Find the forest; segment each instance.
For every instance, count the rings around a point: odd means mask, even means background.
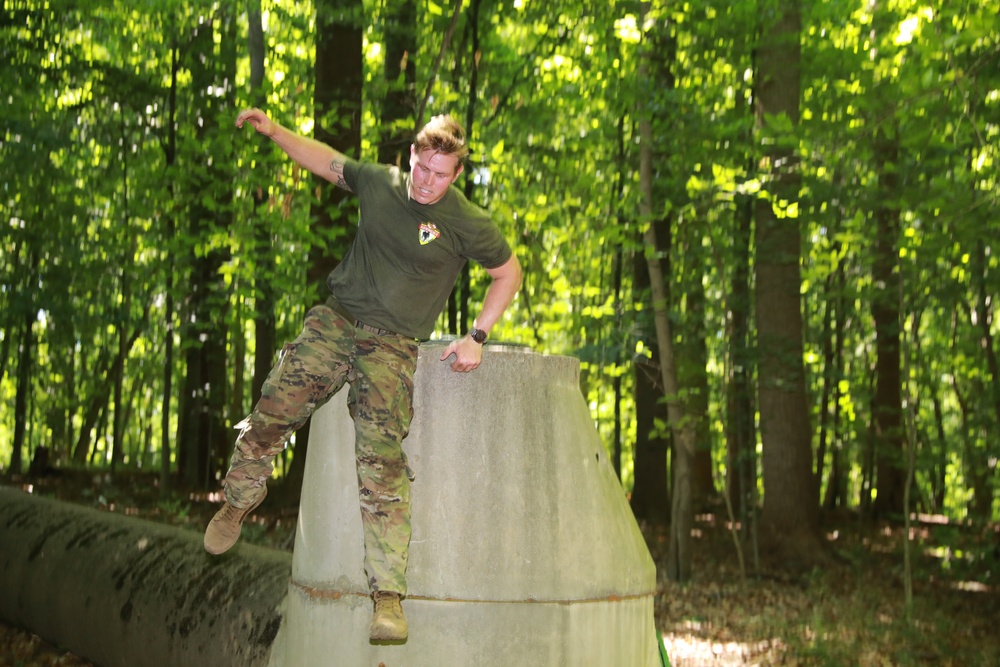
[[[4,111],[0,116],[0,466],[3,482],[20,484],[56,469],[110,480],[143,477],[163,496],[214,492],[228,464],[236,424],[248,414],[283,342],[297,335],[305,312],[323,297],[325,277],[347,248],[358,218],[355,200],[299,168],[266,139],[233,124],[239,111],[250,106],[355,158],[406,166],[412,133],[432,115],[449,112],[464,124],[472,149],[458,187],[499,223],[524,269],[523,287],[490,339],[580,359],[581,390],[669,592],[710,572],[702,536],[714,526],[737,579],[778,569],[807,574],[829,566],[831,520],[889,538],[887,564],[899,579],[897,613],[913,634],[914,587],[955,576],[979,609],[996,611],[1000,561],[1000,383],[994,298],[1000,294],[1000,264],[991,247],[1000,235],[1000,12],[984,0],[691,0],[682,3],[614,0],[362,0],[132,0],[4,0],[0,12]],[[461,336],[471,324],[489,279],[479,265],[470,265],[457,283],[434,337]],[[276,470],[294,504],[309,425],[293,437]],[[813,640],[810,664],[929,664],[915,651],[888,663],[821,654]],[[975,664],[984,654],[971,642],[952,664]]]

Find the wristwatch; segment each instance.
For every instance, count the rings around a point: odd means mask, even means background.
[[[488,335],[486,331],[475,328],[471,328],[469,331],[469,335],[476,343],[483,344],[487,339]]]

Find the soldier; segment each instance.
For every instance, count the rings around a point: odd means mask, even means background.
[[[238,129],[246,123],[270,138],[299,165],[360,197],[360,222],[351,248],[327,279],[331,297],[307,313],[301,334],[284,348],[262,389],[262,396],[251,414],[237,426],[241,429],[223,485],[226,501],[207,527],[203,543],[210,554],[221,554],[237,543],[244,518],[264,500],[274,457],[281,452],[289,436],[336,391],[349,384],[348,402],[356,431],[356,456],[365,547],[365,566],[375,605],[369,634],[374,641],[404,641],[409,633],[400,602],[407,592],[405,574],[410,536],[410,475],[401,443],[408,431],[412,413],[413,380],[419,341],[429,337],[466,260],[479,262],[491,277],[482,310],[467,335],[450,343],[440,357],[456,372],[469,372],[480,366],[483,343],[518,291],[521,280],[520,264],[496,224],[452,185],[462,172],[468,151],[463,128],[449,116],[435,116],[417,134],[410,150],[410,174],[395,167],[354,161],[325,144],[286,129],[258,109],[246,109],[235,118]]]

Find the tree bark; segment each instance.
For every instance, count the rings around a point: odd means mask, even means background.
[[[738,205],[734,233],[735,268],[730,282],[729,317],[729,350],[726,411],[727,417],[726,441],[727,449],[727,492],[736,517],[741,521],[745,535],[751,524],[751,518],[755,512],[757,471],[753,383],[754,363],[750,341],[751,301],[749,266],[754,202],[747,197]]]
[[[679,344],[678,384],[686,389],[685,406],[687,417],[694,421],[695,449],[692,464],[692,503],[699,508],[706,508],[714,495],[714,485],[710,426],[708,418],[710,391],[708,372],[708,351],[705,338],[705,292],[702,281],[703,267],[699,260],[702,255],[700,237],[692,243],[687,244],[685,254],[694,261],[685,272],[687,277],[683,282],[686,291],[685,326],[685,334]]]
[[[803,355],[803,326],[800,297],[801,277],[800,264],[801,242],[797,212],[793,206],[798,200],[800,180],[793,137],[781,132],[778,125],[799,124],[801,6],[794,0],[780,0],[776,23],[764,26],[756,76],[758,82],[757,111],[759,132],[769,138],[763,144],[765,192],[756,202],[757,255],[755,292],[759,355],[759,395],[765,495],[761,518],[768,545],[783,555],[811,557],[800,546],[818,546],[814,532],[819,514],[814,480]]]
[[[26,442],[29,405],[31,390],[31,377],[35,351],[34,323],[37,318],[37,310],[30,295],[24,304],[21,321],[22,331],[18,354],[16,389],[14,412],[14,428],[10,466],[10,470],[20,474],[24,459],[23,454]],[[27,283],[31,284],[36,276],[40,262],[40,255],[33,246],[29,251],[30,257]]]
[[[899,212],[897,202],[899,194],[898,163],[899,146],[896,131],[892,128],[875,132],[875,158],[878,164],[878,203],[875,212],[876,236],[873,272],[874,291],[872,305],[876,337],[876,388],[873,408],[876,461],[876,482],[877,494],[872,509],[878,516],[899,515],[903,510],[905,478],[903,461],[904,439],[901,386],[900,323],[900,279],[898,262]]]
[[[633,376],[633,393],[635,428],[636,435],[633,450],[633,487],[630,503],[634,515],[638,520],[666,526],[669,522],[669,506],[668,459],[671,439],[656,428],[656,420],[666,423],[668,418],[665,407],[659,400],[663,394],[658,366],[659,356],[655,330],[650,330],[652,323],[639,312],[635,325],[636,336],[650,352],[652,361],[635,357]],[[650,278],[646,258],[640,253],[634,253],[632,270],[632,292],[635,298],[649,303]],[[670,228],[665,219],[659,218],[652,222],[658,248],[669,249],[671,243]],[[619,174],[625,171],[624,125],[619,122]],[[669,274],[669,252],[664,252],[659,260],[662,274]],[[624,178],[620,177],[615,195],[618,200],[622,200]]]
[[[256,270],[254,276],[254,368],[251,386],[251,404],[256,404],[260,397],[263,385],[275,361],[276,349],[275,293],[272,287],[275,264],[272,229],[269,219],[263,215],[268,198],[264,188],[254,190],[254,215],[253,226],[255,242]],[[265,76],[265,49],[260,0],[255,0],[249,4],[248,12],[249,52],[251,73],[250,82],[252,99],[256,106],[263,107],[266,101],[264,90]]]
[[[974,324],[979,330],[979,347],[982,351],[987,372],[983,377],[992,378],[992,382],[985,382],[982,400],[987,409],[982,410],[982,421],[993,426],[985,428],[995,431],[1000,424],[1000,365],[997,358],[992,331],[993,321],[992,299],[988,284],[989,262],[986,245],[982,240],[977,240],[971,263],[975,291]],[[998,467],[995,455],[991,455],[989,448],[977,450],[974,465],[980,470],[982,483],[974,486],[974,495],[970,509],[973,516],[984,521],[991,520],[994,493],[991,478],[995,480]],[[998,451],[994,445],[992,452]]]
[[[658,365],[645,360],[637,360],[634,365],[634,393],[636,438],[634,448],[634,483],[630,504],[637,519],[665,525],[669,522],[668,502],[670,498],[668,480],[668,454],[670,447],[669,438],[655,431],[655,420],[667,421],[666,409],[659,400],[663,394]],[[658,359],[657,348],[651,341],[650,346],[654,359]]]
[[[415,87],[416,81],[416,10],[414,0],[393,0],[385,13],[384,36],[385,55],[384,68],[387,91],[382,104],[379,133],[378,162],[385,164],[392,164],[408,171],[409,159],[409,146],[411,142],[413,122],[416,111]]]
[[[660,267],[658,256],[661,251],[657,244],[654,221],[652,161],[653,145],[651,109],[639,109],[640,154],[640,212],[642,219],[649,222],[644,235],[648,271],[650,278],[661,378],[666,396],[668,418],[674,438],[673,482],[669,547],[666,576],[673,581],[687,581],[691,572],[691,531],[693,524],[692,485],[693,463],[695,452],[695,435],[693,423],[686,416],[685,407],[681,399],[675,360],[672,327],[669,318],[666,279]],[[652,51],[648,46],[640,56],[638,76],[640,81],[648,85]],[[642,5],[643,24],[650,5],[645,1]]]
[[[176,235],[176,219],[173,211],[168,211],[165,215],[164,246],[166,255],[165,260],[164,352],[163,389],[161,404],[160,467],[159,473],[161,493],[166,494],[169,488],[171,468],[172,435],[171,426],[174,361],[174,332],[175,314],[174,288],[176,257],[173,249]],[[177,99],[178,75],[180,70],[179,49],[174,35],[174,42],[170,48],[171,66],[171,79],[168,94],[168,103],[167,138],[164,146],[166,167],[168,172],[176,166],[177,146]],[[171,201],[176,197],[176,190],[172,178],[166,186]]]
[[[229,258],[228,250],[211,240],[219,231],[229,229],[232,215],[220,204],[220,191],[231,197],[232,189],[223,189],[233,180],[228,172],[231,161],[220,157],[203,166],[201,155],[186,155],[191,162],[193,202],[189,210],[189,237],[207,248],[197,253],[190,267],[190,293],[186,310],[188,315],[181,333],[186,345],[184,393],[181,398],[181,449],[178,453],[179,469],[185,482],[194,488],[215,488],[219,474],[226,464],[231,446],[226,420],[227,393],[229,386],[227,371],[227,351],[229,290],[220,274],[220,269]],[[207,144],[219,129],[220,118],[231,106],[225,98],[218,98],[206,92],[231,79],[235,69],[235,42],[231,33],[234,19],[225,11],[198,26],[193,41],[190,62],[193,90],[198,91],[194,111],[199,120],[196,132],[200,145]],[[221,52],[215,53],[215,21],[219,22]],[[206,193],[215,193],[215,198],[206,198]]]
[[[121,129],[121,153],[122,203],[123,217],[121,229],[123,245],[121,263],[119,270],[120,302],[117,306],[115,327],[117,336],[119,361],[116,365],[116,372],[114,380],[114,398],[113,445],[111,461],[111,474],[115,473],[118,466],[125,462],[124,437],[127,409],[123,401],[125,376],[125,368],[129,351],[127,325],[132,303],[132,277],[134,273],[134,261],[136,245],[135,238],[130,232],[129,191],[129,156],[124,107],[119,110]]]
[[[634,448],[634,482],[631,503],[635,517],[656,524],[669,525],[671,495],[668,474],[668,460],[671,449],[671,438],[657,427],[657,422],[669,423],[667,408],[662,401],[664,391],[660,366],[661,358],[655,322],[641,315],[636,325],[637,334],[650,352],[650,359],[635,359],[633,372],[636,437]],[[669,219],[659,218],[650,223],[652,235],[656,240],[657,258],[647,258],[640,253],[636,257],[633,272],[633,293],[652,305],[650,272],[648,262],[653,261],[658,263],[661,278],[670,273],[670,249],[672,241]],[[669,300],[669,285],[663,285],[664,297]],[[643,243],[648,242],[649,234],[643,238]]]
[[[316,5],[316,50],[314,70],[314,90],[315,138],[351,157],[361,157],[361,117],[363,82],[363,10],[355,3],[344,0],[323,0]],[[327,293],[326,277],[336,267],[354,235],[352,217],[356,210],[356,200],[347,192],[318,177],[314,177],[317,199],[312,207],[314,243],[310,249],[307,288],[310,301],[324,300]],[[311,424],[311,419],[296,434],[293,456],[284,487],[289,502],[296,501],[301,489]]]

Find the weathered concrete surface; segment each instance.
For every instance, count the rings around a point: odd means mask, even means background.
[[[21,626],[104,667],[168,666],[383,667],[652,667],[659,665],[653,620],[654,567],[594,428],[579,388],[578,361],[565,357],[547,357],[516,349],[487,346],[482,367],[471,374],[455,374],[439,359],[443,344],[422,344],[416,380],[415,419],[405,445],[415,474],[409,596],[404,605],[411,627],[410,640],[401,646],[373,646],[367,639],[371,607],[363,567],[363,549],[353,450],[354,435],[343,392],[315,415],[294,556],[241,544],[220,558],[206,555],[197,533],[0,489],[0,619]]]
[[[0,618],[13,625],[28,628],[49,642],[69,650],[103,667],[176,666],[248,667],[267,664],[282,617],[291,569],[290,554],[241,544],[222,557],[212,557],[203,550],[201,534],[38,497],[9,488],[0,488]]]
[[[579,387],[579,363],[574,358],[537,355],[520,349],[486,346],[483,365],[471,374],[456,374],[439,358],[444,344],[428,343],[421,345],[415,388],[415,417],[404,445],[417,478],[413,486],[413,533],[408,574],[410,589],[404,608],[410,624],[410,639],[400,646],[374,646],[366,638],[371,609],[363,566],[363,548],[353,450],[354,434],[343,391],[314,416],[293,563],[287,618],[275,643],[270,664],[275,667],[343,666],[428,667],[471,665],[482,667],[651,667],[659,664],[653,615],[655,567],[604,452]]]

